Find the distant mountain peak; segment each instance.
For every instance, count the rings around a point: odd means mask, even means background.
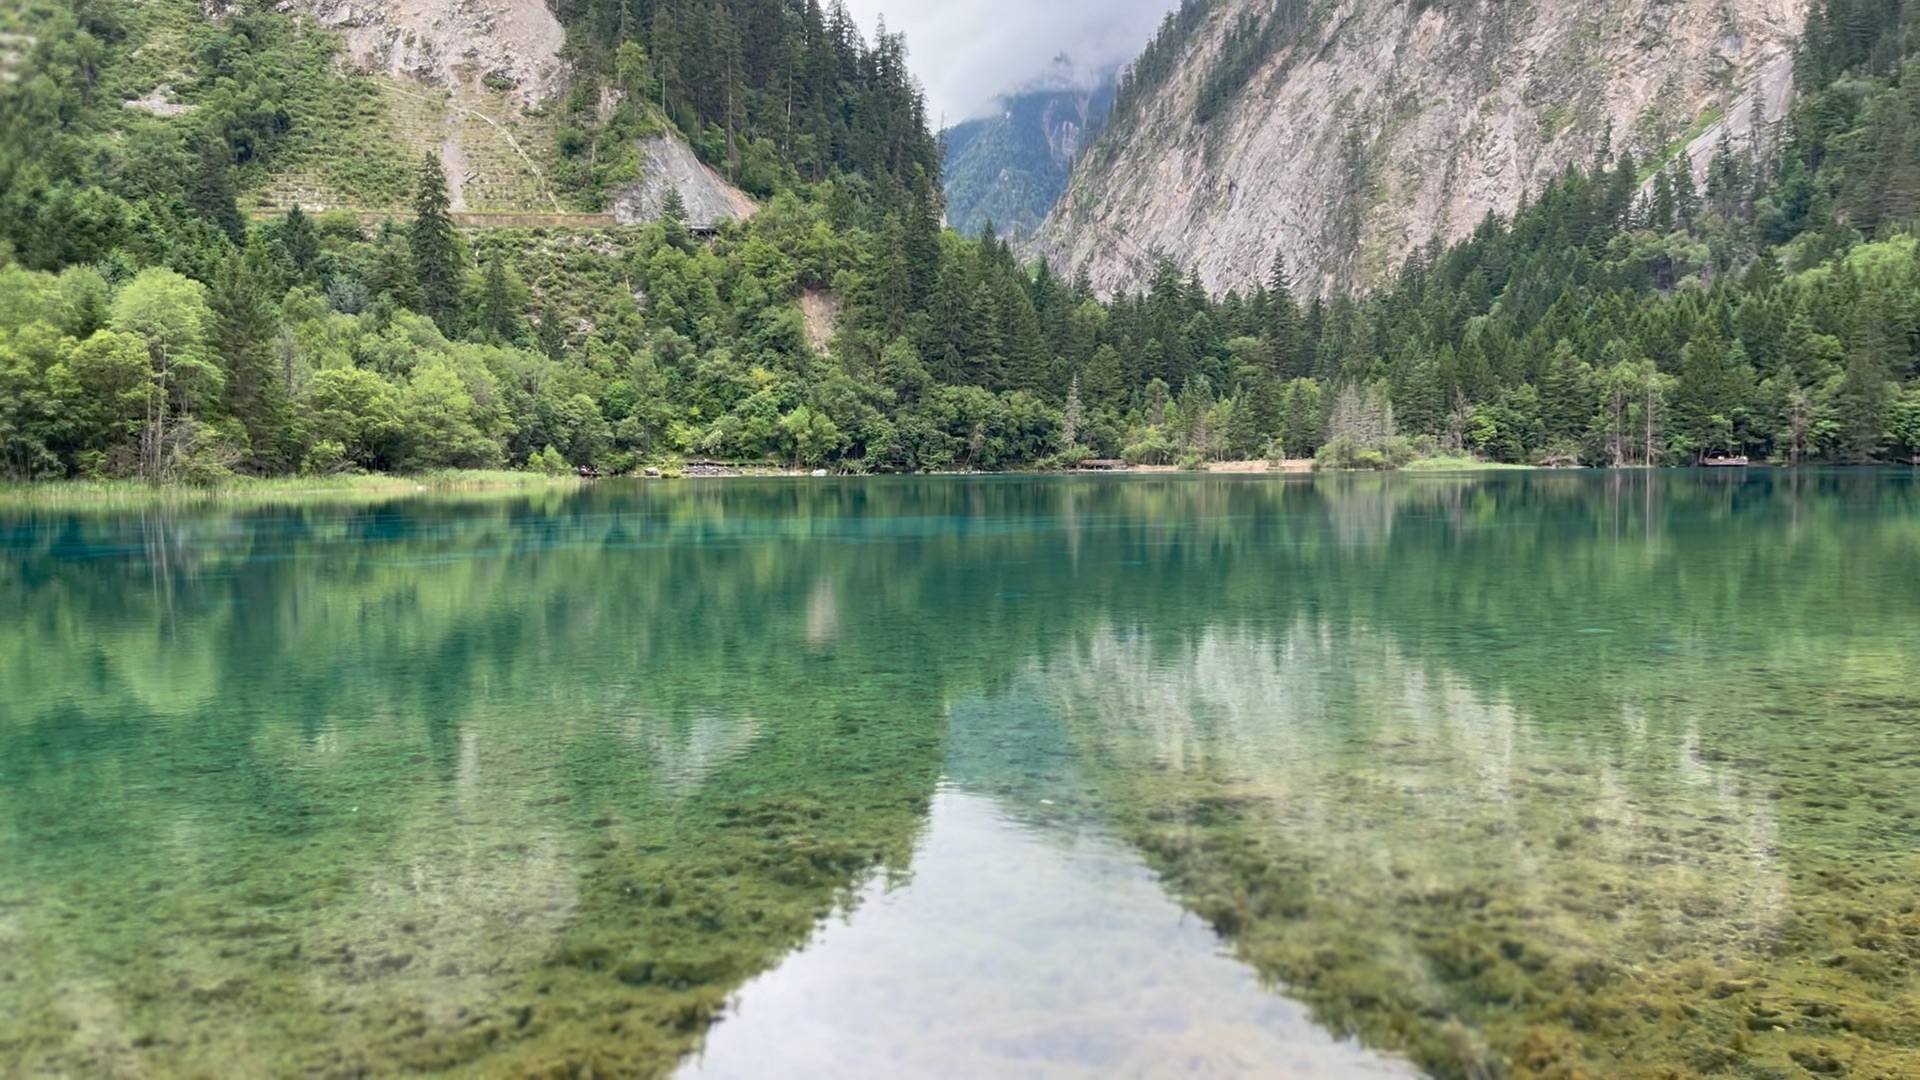
[[[945,183],[950,224],[965,234],[975,234],[990,220],[1004,237],[1021,238],[1029,236],[1059,197],[1075,160],[1104,124],[1113,99],[1115,68],[1085,71],[1065,52],[1058,54],[1042,73],[997,98],[998,114],[956,125],[942,134],[947,148]]]
[[[1118,65],[1108,64],[1093,68],[1082,67],[1069,53],[1063,51],[1055,56],[1044,70],[1025,82],[999,96],[997,100],[1004,106],[1009,99],[1037,93],[1054,93],[1095,90],[1114,81]]]

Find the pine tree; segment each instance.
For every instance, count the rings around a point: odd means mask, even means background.
[[[460,293],[464,275],[457,236],[451,217],[446,177],[439,159],[427,153],[420,168],[414,202],[415,218],[410,229],[409,240],[413,278],[418,291],[421,312],[431,318],[450,336],[457,332]]]
[[[1740,343],[1727,341],[1715,318],[1708,316],[1685,347],[1673,402],[1674,432],[1682,447],[1699,459],[1713,452],[1733,452],[1740,449],[1740,428],[1752,382],[1752,371]]]
[[[1541,383],[1540,400],[1544,442],[1550,446],[1557,444],[1577,444],[1585,434],[1589,423],[1595,414],[1597,403],[1593,394],[1590,369],[1577,355],[1569,341],[1562,339],[1551,352]]]
[[[232,177],[232,149],[225,140],[210,132],[202,135],[197,142],[197,162],[188,202],[189,207],[197,214],[215,226],[234,243],[241,243],[245,237],[246,223],[238,208],[236,187]]]
[[[659,220],[668,230],[670,235],[685,229],[688,211],[683,197],[677,186],[669,183],[661,197]]]
[[[296,279],[306,280],[319,258],[321,249],[312,221],[296,202],[290,209],[280,225],[279,244],[282,257],[291,268]]]
[[[249,449],[246,465],[256,472],[272,472],[288,464],[280,448],[287,421],[287,394],[282,375],[274,361],[279,330],[278,313],[266,286],[272,274],[266,253],[255,244],[245,254],[235,251],[222,262],[208,299],[212,317],[209,339],[216,359],[224,374],[222,402],[227,413],[240,421],[247,434]]]
[[[1070,383],[1062,413],[1061,442],[1064,447],[1071,448],[1077,446],[1083,415],[1079,389],[1079,378],[1076,374]]]
[[[514,342],[519,337],[520,317],[515,302],[503,251],[496,248],[488,257],[484,268],[476,322],[479,330],[496,341]]]
[[[1693,231],[1698,218],[1700,202],[1692,171],[1690,160],[1683,153],[1669,170],[1672,176],[1674,227]]]
[[[1896,363],[1905,356],[1904,334],[1889,315],[1880,290],[1871,289],[1856,306],[1848,336],[1843,378],[1835,398],[1841,453],[1852,462],[1870,462],[1885,444],[1887,406]]]
[[[1307,373],[1300,364],[1301,316],[1292,288],[1292,284],[1283,251],[1276,251],[1266,284],[1267,298],[1266,335],[1278,373],[1283,378],[1293,378]]]

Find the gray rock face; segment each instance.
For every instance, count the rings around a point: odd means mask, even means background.
[[[697,228],[711,227],[723,221],[743,219],[752,215],[756,208],[751,198],[725,182],[723,178],[699,161],[689,145],[669,136],[653,136],[640,141],[641,179],[615,200],[613,215],[624,224],[658,221],[668,188],[677,189],[687,210],[685,224]]]
[[[452,88],[483,85],[512,90],[524,107],[532,107],[558,93],[565,73],[558,54],[565,42],[565,31],[543,0],[283,0],[279,10],[308,12],[322,25],[343,33],[350,57],[356,64],[413,81]]]
[[[32,36],[8,33],[0,33],[0,82],[15,82],[18,77],[18,68],[26,53],[36,43]]]
[[[1118,123],[1082,158],[1067,191],[1027,249],[1069,274],[1084,266],[1102,291],[1139,287],[1160,257],[1197,268],[1209,288],[1245,287],[1264,276],[1276,249],[1285,252],[1304,291],[1378,282],[1429,239],[1462,239],[1490,212],[1506,213],[1571,163],[1585,167],[1602,150],[1630,149],[1642,163],[1713,145],[1721,115],[1736,136],[1780,115],[1789,97],[1790,49],[1803,23],[1806,0],[1467,0],[1422,4],[1396,0],[1336,0],[1313,9],[1304,31],[1257,67],[1242,89],[1203,126],[1195,120],[1200,91],[1235,25],[1272,10],[1272,0],[1222,0],[1189,42],[1175,71],[1129,123]]]

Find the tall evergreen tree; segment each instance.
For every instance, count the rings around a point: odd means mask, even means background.
[[[321,249],[312,221],[297,202],[290,208],[282,222],[279,232],[279,244],[282,256],[297,280],[306,280],[319,260]]]
[[[238,207],[236,187],[232,175],[232,150],[226,141],[209,131],[201,135],[197,142],[197,162],[188,201],[190,209],[217,228],[235,244],[243,242],[247,225]]]
[[[266,253],[256,244],[245,253],[234,251],[222,263],[208,296],[212,317],[208,341],[224,375],[222,403],[227,413],[242,423],[249,443],[245,467],[254,472],[273,472],[289,464],[282,447],[287,425],[287,388],[275,357],[280,317],[267,285],[273,275]]]
[[[420,311],[433,319],[448,334],[458,331],[459,299],[464,279],[459,240],[450,215],[450,203],[445,173],[437,155],[425,154],[418,175],[414,204],[414,218],[408,235],[414,284],[418,288]]]
[[[1267,302],[1266,334],[1277,373],[1283,378],[1292,378],[1306,374],[1301,355],[1302,318],[1294,293],[1284,251],[1276,250],[1266,284]]]
[[[510,342],[518,339],[521,321],[503,251],[497,248],[485,260],[475,329],[497,341]]]
[[[1745,405],[1751,394],[1752,372],[1741,345],[1724,337],[1714,317],[1703,319],[1701,329],[1685,347],[1673,401],[1673,430],[1682,450],[1698,459],[1717,453],[1741,452]]]

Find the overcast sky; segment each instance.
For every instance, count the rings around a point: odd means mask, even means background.
[[[948,125],[989,112],[995,95],[1043,73],[1055,55],[1068,53],[1083,71],[1133,59],[1177,0],[845,0],[871,40],[877,18],[884,16],[890,32],[905,32],[912,69],[928,91],[930,123]]]

